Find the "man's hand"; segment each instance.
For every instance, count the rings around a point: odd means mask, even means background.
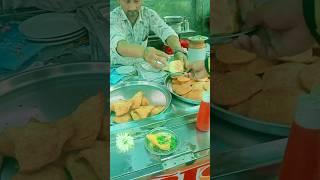
[[[187,66],[186,66],[188,62],[187,61],[187,57],[184,53],[180,52],[176,52],[178,53],[175,53],[174,58],[176,60],[182,60],[184,63],[185,67],[183,68],[187,68]]]
[[[156,68],[160,69],[166,66],[169,55],[168,55],[165,53],[152,47],[146,47],[144,51],[143,57],[145,61],[146,61],[151,65]]]
[[[309,49],[314,44],[314,40],[305,22],[303,14],[303,7],[302,0],[271,0],[260,7],[259,7],[247,16],[246,25],[249,27],[263,27],[264,32],[250,37],[245,34],[234,41],[234,46],[238,48],[244,49],[255,53],[262,57],[271,58],[294,55]]]
[[[187,61],[187,57],[184,53],[180,52],[176,52],[178,53],[175,53],[174,58],[176,60],[183,60],[185,63]]]
[[[189,64],[188,63],[187,68],[192,71],[187,75],[193,79],[202,79],[208,77],[208,74],[205,68],[204,61],[198,61],[191,64]]]

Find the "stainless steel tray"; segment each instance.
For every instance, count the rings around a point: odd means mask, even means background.
[[[198,105],[202,102],[200,101],[198,101],[186,98],[179,95],[174,92],[172,88],[172,80],[171,76],[168,75],[165,79],[165,82],[164,82],[166,86],[173,95],[178,99],[183,101],[187,103]]]
[[[159,119],[152,119],[148,122],[144,121],[140,121],[139,124],[129,124],[128,126],[119,128],[115,127],[111,127],[110,134],[110,171],[112,180],[145,179],[147,179],[146,176],[152,175],[189,163],[193,162],[204,157],[209,157],[210,153],[210,131],[206,132],[201,132],[196,129],[195,123],[198,110],[198,107],[196,107],[177,112],[166,113]],[[174,132],[178,137],[181,143],[173,154],[166,156],[151,155],[144,146],[145,136],[152,129],[160,127],[167,128]],[[125,132],[130,133],[134,138],[135,145],[131,151],[124,153],[120,153],[116,145],[116,137],[118,133],[122,133]]]
[[[165,109],[159,114],[155,116],[157,116],[162,115],[160,114],[165,113],[170,106],[171,105],[172,97],[170,93],[166,87],[162,85],[156,83],[144,81],[130,81],[132,82],[128,82],[117,85],[110,88],[110,103],[122,99],[129,99],[133,97],[135,93],[139,91],[143,91],[144,95],[150,102],[150,104],[155,105],[165,105]],[[114,119],[114,113],[110,113],[110,120]],[[112,121],[109,122],[113,125]]]
[[[0,133],[5,127],[22,126],[32,117],[39,118],[40,121],[51,121],[71,113],[77,106],[81,102],[90,96],[94,95],[101,90],[106,90],[107,80],[107,75],[108,63],[73,63],[42,68],[18,74],[0,82]],[[15,173],[17,165],[14,161],[10,160],[4,162],[1,173],[0,180],[10,180]]]
[[[253,119],[234,113],[222,108],[215,105],[212,105],[214,114],[216,117],[245,128],[260,132],[261,132],[274,135],[283,136],[289,136],[290,126],[273,123],[266,122]]]

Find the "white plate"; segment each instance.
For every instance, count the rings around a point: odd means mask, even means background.
[[[61,41],[72,38],[77,37],[85,33],[86,30],[84,29],[81,30],[76,32],[69,35],[64,36],[56,38],[50,38],[42,39],[28,38],[27,36],[27,39],[35,42],[48,42],[57,41]]]
[[[52,45],[50,46],[54,45],[58,45],[68,43],[76,40],[82,37],[87,33],[85,32],[83,32],[83,33],[77,36],[67,39],[59,41],[42,42],[31,41],[34,43],[39,43],[47,45]]]
[[[42,14],[28,19],[20,24],[19,29],[21,33],[22,33],[29,38],[37,39],[48,38],[55,38],[71,34],[83,28],[83,26],[79,24],[72,13],[45,13],[47,14]]]
[[[128,75],[133,74],[136,70],[134,66],[122,66],[118,68],[117,67],[116,71],[118,74],[123,75]]]

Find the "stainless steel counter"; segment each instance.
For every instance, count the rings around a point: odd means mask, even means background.
[[[191,162],[209,155],[210,147],[210,132],[201,132],[196,129],[195,125],[196,115],[198,111],[198,106],[187,108],[184,110],[179,109],[175,111],[174,110],[159,117],[138,122],[134,122],[118,125],[120,126],[115,125],[111,127],[110,145],[111,165],[110,164],[111,179],[132,179],[157,173]],[[172,130],[177,134],[180,144],[177,150],[174,154],[167,156],[155,156],[150,154],[144,147],[144,139],[147,132],[156,127],[165,127]],[[127,153],[119,153],[115,144],[115,140],[116,134],[121,132],[130,132],[134,137],[135,145],[133,150]],[[175,107],[177,104],[173,104]]]
[[[287,141],[287,137],[276,136],[262,133],[243,128],[225,121],[214,116],[212,126],[213,131],[211,144],[212,154],[211,158],[213,174],[212,178],[219,180],[253,180],[257,179],[262,180],[270,180],[277,179],[282,159],[284,154]]]
[[[185,165],[187,163],[191,164],[195,161],[210,156],[210,132],[201,132],[196,129],[195,125],[196,117],[199,107],[198,105],[192,105],[177,99],[173,96],[170,107],[168,109],[164,114],[152,117],[142,121],[133,121],[123,124],[113,124],[110,128],[110,156],[111,162],[110,166],[111,178],[116,180],[121,179],[125,180],[146,177],[152,175],[159,175],[159,173],[170,169]],[[157,127],[165,127],[175,132],[180,140],[180,144],[176,152],[168,156],[156,156],[152,155],[145,149],[144,140],[146,133]],[[134,149],[126,153],[120,153],[116,146],[116,135],[122,132],[129,132],[134,138],[135,146],[134,144]],[[127,81],[138,80],[142,80],[137,77]]]

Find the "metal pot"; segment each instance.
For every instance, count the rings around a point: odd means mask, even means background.
[[[177,33],[182,31],[183,29],[182,23],[183,25],[182,21],[181,23],[170,24],[169,26],[176,32],[177,32]]]
[[[165,22],[169,25],[173,24],[182,23],[184,19],[184,17],[180,16],[165,16],[164,19]]]

